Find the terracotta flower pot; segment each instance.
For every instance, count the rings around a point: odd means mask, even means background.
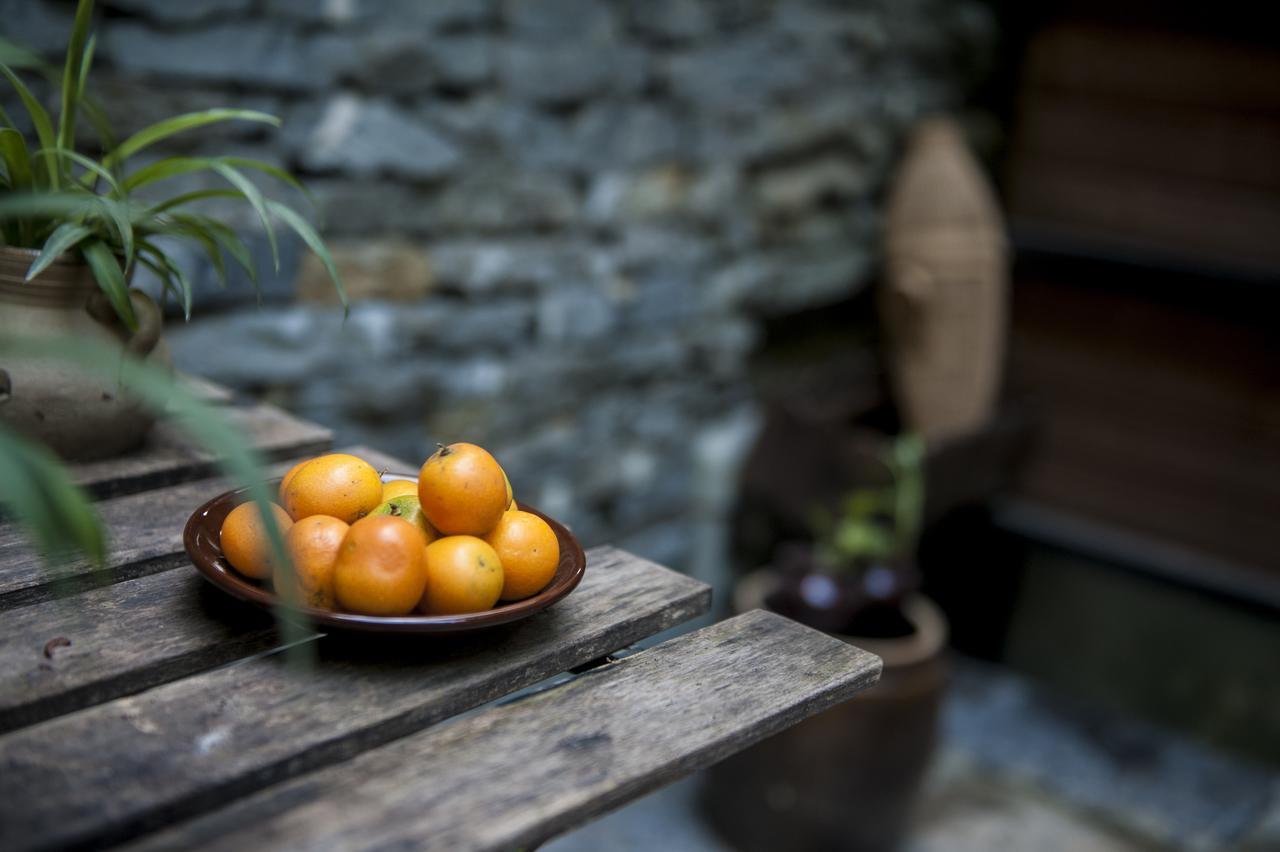
[[[123,393],[114,381],[89,374],[70,363],[7,356],[0,363],[0,423],[44,443],[67,460],[89,460],[121,453],[139,444],[154,421],[154,414]],[[30,283],[23,280],[36,251],[0,246],[0,337],[90,340],[110,345],[120,352],[167,362],[168,357],[161,342],[161,311],[154,301],[141,292],[131,291],[130,296],[140,328],[131,334],[118,320],[86,265],[63,256]]]
[[[880,656],[885,663],[879,684],[852,699],[764,741],[711,768],[701,796],[703,810],[716,830],[738,850],[890,850],[900,845],[909,823],[911,808],[935,748],[937,718],[945,683],[944,653],[948,634],[945,616],[932,602],[921,596],[911,596],[902,609],[915,632],[902,638],[838,637]],[[761,607],[778,577],[764,570],[744,578],[736,589],[734,604],[738,612]]]

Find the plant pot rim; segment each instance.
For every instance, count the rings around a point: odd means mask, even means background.
[[[83,267],[87,265],[82,258],[70,251],[66,251],[58,255],[52,262],[52,266],[64,266]],[[0,253],[23,256],[29,258],[33,261],[40,255],[40,250],[34,248],[0,245]]]
[[[937,605],[923,595],[913,593],[904,600],[901,613],[916,630],[908,636],[889,638],[828,632],[829,634],[881,657],[886,667],[904,667],[926,662],[942,651],[948,640],[949,630],[945,615]],[[749,574],[740,579],[734,588],[733,601],[735,610],[742,613],[752,609],[767,609],[766,601],[769,594],[779,585],[780,577],[774,570],[763,568]]]
[[[85,299],[98,288],[88,265],[75,256],[64,253],[30,281],[26,280],[27,269],[39,254],[38,250],[22,247],[0,246],[0,302],[59,307],[84,303]]]

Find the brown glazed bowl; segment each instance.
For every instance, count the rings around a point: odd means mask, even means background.
[[[317,627],[388,633],[451,634],[491,627],[525,618],[550,606],[570,593],[580,582],[585,571],[586,559],[582,546],[565,526],[525,504],[517,503],[520,509],[539,516],[549,524],[559,542],[560,562],[550,584],[535,596],[512,603],[502,603],[491,609],[479,612],[445,616],[411,615],[392,617],[382,617],[296,606],[290,610],[308,618]],[[189,518],[184,529],[184,546],[195,568],[216,587],[238,599],[269,610],[282,603],[268,584],[248,579],[232,569],[223,557],[219,542],[221,525],[231,510],[247,499],[245,489],[223,492],[199,507]],[[383,476],[384,481],[396,479],[416,480],[416,475],[390,473]],[[273,491],[278,487],[279,479],[268,484]]]

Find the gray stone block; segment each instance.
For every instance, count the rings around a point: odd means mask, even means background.
[[[290,30],[263,23],[226,23],[189,31],[173,32],[155,30],[145,25],[120,21],[103,28],[100,55],[111,60],[117,68],[129,73],[176,79],[218,82],[297,90],[317,90],[330,86],[350,65],[351,53],[345,40],[333,36],[323,35],[306,38]]]
[[[217,17],[227,17],[244,13],[252,6],[253,0],[182,0],[178,2],[171,0],[104,0],[99,6],[127,11],[158,21],[189,24]]]
[[[692,136],[687,125],[679,120],[668,107],[646,102],[631,103],[614,100],[604,100],[586,108],[573,128],[573,142],[578,161],[592,169],[628,169],[666,161],[684,161],[693,157]]]
[[[617,327],[617,313],[614,301],[594,288],[586,287],[573,288],[558,286],[543,294],[539,299],[536,310],[536,335],[540,345],[556,345],[605,340]]]
[[[527,301],[512,299],[478,302],[438,297],[420,305],[400,307],[395,314],[393,334],[410,348],[420,352],[472,352],[480,350],[492,353],[508,352],[528,346],[532,340],[535,310]]]
[[[704,0],[633,0],[628,5],[630,25],[642,34],[664,43],[689,41],[704,37],[712,32],[714,21]]]
[[[434,103],[423,107],[431,119],[454,135],[458,142],[474,153],[483,153],[503,161],[534,170],[581,171],[585,166],[573,141],[567,122],[559,116],[552,115],[535,105],[516,103],[488,94],[457,104]]]
[[[348,78],[364,90],[397,95],[416,94],[428,91],[437,81],[436,69],[430,53],[431,40],[412,28],[396,29],[379,28],[348,41],[353,59],[348,68]]]
[[[577,217],[579,203],[570,181],[557,176],[524,171],[505,173],[480,171],[476,170],[449,184],[434,201],[432,208],[436,225],[443,230],[501,231],[505,230],[550,228],[567,225]]]
[[[495,73],[496,42],[487,36],[475,35],[460,35],[447,38],[435,39],[429,44],[426,53],[437,76],[439,85],[452,89],[470,89],[478,87],[490,81]]]
[[[425,30],[476,27],[492,22],[495,16],[496,0],[342,0],[338,2],[325,2],[321,0],[266,0],[266,11],[269,16],[308,24],[334,27],[367,26],[383,22],[392,22],[401,29]]]
[[[772,34],[751,33],[690,52],[674,55],[663,63],[662,77],[675,97],[689,101],[699,108],[729,115],[738,115],[759,110],[767,103],[786,95],[800,94],[811,84],[819,80],[829,80],[838,69],[823,66],[819,58],[794,50],[789,42]]]
[[[290,120],[290,146],[300,163],[309,171],[335,171],[362,178],[378,174],[394,175],[418,180],[438,178],[456,171],[462,161],[462,154],[453,143],[424,121],[386,100],[366,100],[347,94],[341,94],[297,112]]]
[[[316,375],[335,374],[327,368],[339,354],[334,344],[334,336],[341,331],[341,318],[329,311],[319,312],[299,307],[270,307],[259,310],[251,309],[205,317],[191,324],[170,324],[166,331],[166,338],[176,366],[199,374],[216,382],[243,389],[301,385],[313,382]]]
[[[642,52],[610,44],[571,41],[559,44],[513,43],[504,46],[499,57],[499,77],[506,90],[514,97],[554,105],[571,105],[609,91],[634,92],[644,87],[649,75],[647,57]]]
[[[60,6],[45,2],[33,2],[29,0],[0,0],[0,19],[3,23],[3,34],[28,49],[43,54],[60,56],[65,50],[67,37],[74,19],[74,7]],[[37,75],[25,73],[20,75],[29,86]],[[11,115],[17,116],[22,110],[9,110]],[[6,95],[9,86],[5,83]]]
[[[869,188],[871,177],[865,168],[843,156],[830,155],[808,160],[804,163],[771,169],[759,174],[755,188],[755,196],[758,208],[767,215],[795,215],[825,205],[841,204],[857,198]]]
[[[592,274],[602,251],[579,242],[552,238],[534,239],[513,239],[486,240],[469,239],[433,242],[427,250],[441,289],[458,291],[474,297],[487,296],[497,291],[510,292],[535,291],[558,286],[588,285],[596,276]]]
[[[509,31],[522,39],[547,43],[611,41],[615,35],[617,26],[612,3],[595,0],[504,0],[503,14]]]
[[[384,236],[389,233],[418,234],[432,230],[436,221],[435,213],[419,192],[402,181],[386,180],[370,180],[356,181],[339,178],[309,178],[307,184],[315,198],[318,211],[324,223],[326,235],[365,235]]]

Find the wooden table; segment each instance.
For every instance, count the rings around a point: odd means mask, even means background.
[[[711,592],[706,585],[614,548],[592,548],[582,585],[563,602],[523,622],[460,638],[368,637],[306,633],[289,653],[269,616],[231,600],[202,580],[186,561],[179,534],[191,510],[227,485],[211,475],[210,459],[161,430],[149,446],[129,458],[80,467],[76,476],[95,493],[112,538],[107,568],[81,563],[45,570],[13,527],[0,524],[0,849],[124,846],[145,849],[200,845],[224,849],[405,847],[454,850],[527,848],[713,762],[870,686],[879,675],[879,658],[772,614],[753,611],[618,659],[608,656],[708,610]],[[331,435],[269,406],[227,405],[281,473],[293,458],[326,449]],[[389,469],[412,469],[367,447],[347,449]]]

